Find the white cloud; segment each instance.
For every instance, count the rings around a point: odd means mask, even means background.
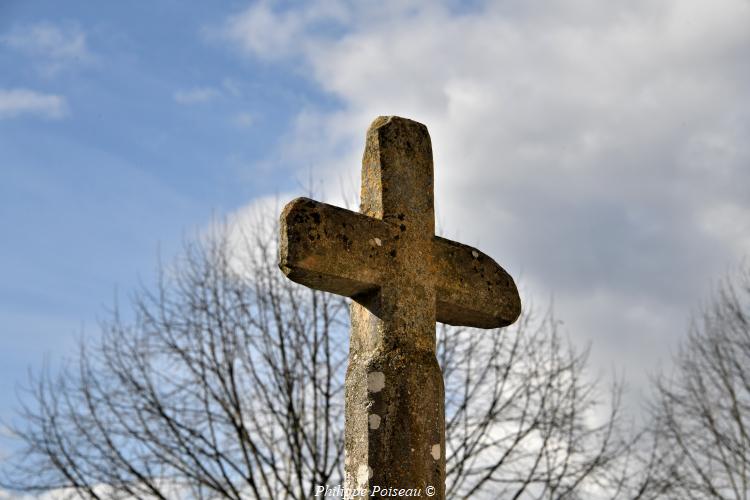
[[[51,94],[45,94],[26,89],[16,88],[18,89],[0,89],[0,119],[13,118],[23,115],[33,115],[49,119],[59,119],[65,117],[68,113],[68,108],[66,99],[62,96]]]
[[[275,11],[270,1],[259,1],[244,11],[230,18],[218,35],[235,43],[241,50],[261,58],[280,59],[308,49],[315,43],[314,31],[318,24],[333,20],[341,22],[346,21],[350,13],[348,8],[344,3],[337,0],[315,0],[307,3],[302,9],[283,12]]]
[[[91,62],[94,58],[87,45],[86,33],[78,26],[74,24],[61,25],[48,22],[41,22],[35,24],[18,26],[0,38],[0,42],[35,59],[38,69],[49,76],[54,76],[61,70],[72,65]]]
[[[207,87],[199,87],[190,89],[176,91],[173,96],[175,101],[181,104],[192,104],[208,102],[220,96],[221,92],[215,88]]]
[[[239,43],[243,49],[261,56],[267,55],[272,57],[286,54],[290,52],[292,45],[303,33],[303,26],[300,19],[296,16],[279,16],[272,12],[270,4],[264,2],[259,2],[237,16],[230,19],[226,33],[229,38]]]
[[[316,1],[294,9],[276,10],[263,1],[227,21],[224,35],[246,54],[298,67],[300,59],[312,83],[335,97],[342,106],[332,111],[308,107],[300,111],[280,154],[304,173],[310,168],[322,179],[358,178],[365,129],[376,115],[395,114],[416,119],[429,126],[435,155],[436,208],[447,235],[481,247],[519,278],[538,296],[556,295],[557,310],[572,334],[590,338],[606,358],[627,358],[632,371],[638,370],[639,352],[655,359],[665,354],[684,331],[687,315],[709,292],[712,281],[749,248],[744,218],[750,211],[747,187],[750,183],[750,69],[746,62],[750,49],[750,2],[727,0],[719,5],[708,0],[632,1],[557,0],[541,6],[519,1],[485,4],[458,13],[445,4],[390,1],[321,8]]]
[[[243,112],[235,115],[233,121],[237,126],[242,127],[248,127],[252,126],[255,120],[253,114],[247,112]]]
[[[224,78],[222,81],[222,87],[227,94],[233,97],[240,97],[243,95],[242,88],[241,84],[237,80],[230,78]]]

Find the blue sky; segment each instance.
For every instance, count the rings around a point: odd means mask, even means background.
[[[438,221],[447,236],[481,247],[517,277],[528,298],[541,305],[553,296],[556,310],[575,342],[593,342],[594,365],[626,369],[636,386],[676,348],[690,317],[720,277],[750,253],[750,64],[750,4],[745,0],[698,0],[630,1],[556,0],[540,5],[521,1],[423,2],[400,0],[349,3],[336,1],[185,3],[165,0],[150,2],[60,2],[0,0],[0,173],[0,418],[9,419],[16,404],[14,387],[47,358],[53,364],[72,352],[79,334],[93,335],[117,293],[123,300],[141,282],[153,279],[159,253],[168,260],[191,233],[206,228],[214,216],[251,217],[270,199],[295,197],[311,178],[326,201],[340,204],[343,192],[357,191],[364,131],[379,114],[397,114],[425,122],[433,136]]]
[[[96,334],[97,321],[112,306],[116,291],[123,298],[141,281],[152,279],[159,252],[167,257],[175,252],[184,236],[255,198],[294,188],[299,179],[280,161],[264,172],[253,166],[271,155],[298,109],[310,103],[325,109],[332,101],[290,68],[246,59],[212,38],[209,29],[243,6],[224,4],[223,9],[185,10],[176,2],[95,4],[65,2],[2,2],[0,6],[0,205],[1,256],[0,261],[0,415],[7,420],[15,406],[14,385],[24,380],[27,367],[39,367],[46,353],[51,362],[70,351],[78,334]]]

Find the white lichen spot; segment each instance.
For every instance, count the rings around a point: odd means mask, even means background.
[[[476,250],[472,250],[472,255],[476,260],[479,256],[479,254]]]
[[[379,428],[381,421],[381,417],[376,414],[372,414],[368,416],[369,427],[371,430],[375,430]]]
[[[441,456],[441,449],[440,444],[434,444],[431,448],[431,454],[434,460],[440,460]]]
[[[358,468],[357,473],[357,483],[361,486],[365,486],[372,474],[370,467],[365,464],[361,464]]]
[[[378,238],[374,238],[374,241],[377,246],[382,246],[382,241]]]
[[[367,383],[368,391],[375,393],[380,392],[384,388],[385,384],[385,374],[382,372],[369,372],[367,375]]]

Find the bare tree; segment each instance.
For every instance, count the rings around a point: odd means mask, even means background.
[[[577,352],[563,341],[557,330],[557,323],[550,313],[538,322],[526,313],[513,328],[498,333],[442,327],[439,337],[439,356],[446,382],[447,496],[451,498],[572,498],[617,497],[626,459],[632,443],[624,439],[617,425],[621,388],[616,385],[608,395],[609,407],[602,405],[602,393],[596,382],[586,378],[587,351]]]
[[[96,344],[81,343],[80,356],[58,375],[43,373],[33,379],[16,432],[25,449],[5,468],[4,487],[33,492],[60,488],[82,498],[312,498],[318,485],[337,485],[343,481],[343,384],[348,342],[348,307],[343,299],[294,285],[276,269],[274,230],[256,228],[245,234],[244,246],[225,231],[186,246],[183,258],[162,275],[157,288],[140,290],[134,297],[134,319],[126,321],[116,312],[104,326],[101,338]],[[594,423],[601,407],[597,385],[585,375],[586,352],[577,352],[562,341],[551,315],[536,323],[526,314],[516,326],[499,332],[439,327],[438,355],[446,381],[447,441],[447,488],[450,498],[578,498],[586,491],[607,486],[625,447],[616,437],[618,396],[611,393],[612,407]]]
[[[644,459],[645,466],[638,489],[639,498],[660,498],[691,499],[695,498],[748,499],[750,494],[750,268],[744,268],[736,277],[724,280],[701,315],[693,322],[687,338],[676,356],[674,373],[657,377],[655,385],[656,396],[651,407],[653,422],[651,433],[652,448]]]

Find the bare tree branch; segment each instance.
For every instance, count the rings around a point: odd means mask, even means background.
[[[222,230],[187,245],[179,262],[162,272],[157,286],[140,290],[133,298],[134,320],[126,323],[115,310],[97,343],[82,343],[77,361],[54,377],[45,372],[31,380],[31,388],[22,411],[23,423],[14,429],[25,448],[4,475],[4,487],[34,492],[67,487],[83,498],[209,498],[306,499],[314,496],[316,486],[342,484],[343,466],[343,383],[348,351],[348,308],[344,299],[296,286],[276,269],[276,229],[258,226],[242,232]],[[526,314],[515,327],[501,331],[477,331],[439,326],[437,355],[446,381],[447,491],[450,498],[580,498],[589,487],[609,484],[626,449],[617,436],[619,389],[603,395],[586,373],[587,352],[578,352],[561,339],[552,315],[536,320]],[[601,395],[613,401],[610,411],[595,423]],[[735,372],[738,367],[728,364],[720,369]],[[745,403],[740,399],[726,404],[737,406]]]

